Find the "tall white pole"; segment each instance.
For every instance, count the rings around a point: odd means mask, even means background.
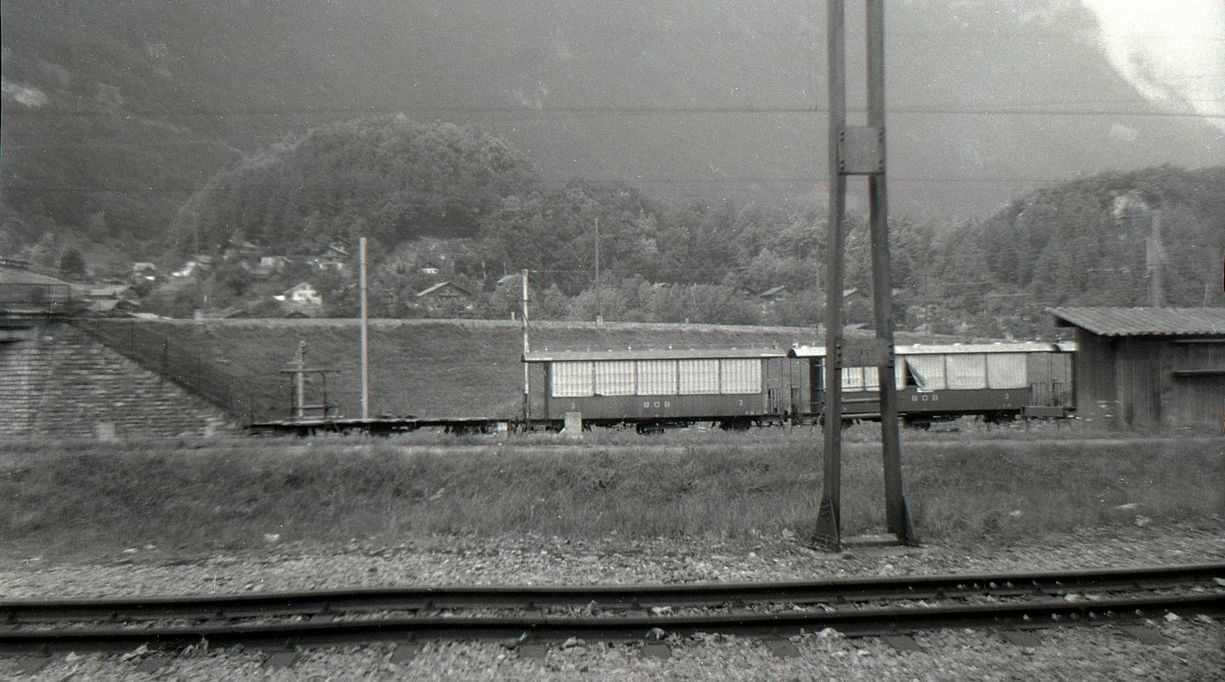
[[[600,243],[599,218],[595,217],[595,249],[594,268],[595,272],[594,283],[595,292],[596,320],[597,323],[602,323],[600,292]]]
[[[360,329],[360,352],[361,374],[360,378],[361,390],[360,404],[361,418],[364,422],[369,416],[368,348],[368,319],[367,296],[367,237],[359,237],[359,285],[361,322]]]
[[[526,358],[530,350],[528,305],[529,299],[529,289],[528,270],[524,269],[522,273],[522,310],[523,336],[523,353],[524,357],[523,368],[523,407],[525,426],[530,425],[531,413],[529,364]]]
[[[306,340],[300,340],[297,352],[295,358],[295,395],[294,416],[300,420],[305,418],[305,366],[306,344]]]

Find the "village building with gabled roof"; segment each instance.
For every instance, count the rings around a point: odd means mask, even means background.
[[[322,311],[323,303],[323,298],[320,292],[309,282],[302,282],[278,295],[273,296],[274,300],[281,304],[287,312],[294,313],[309,317],[316,316]]]
[[[465,288],[451,281],[444,281],[435,284],[417,293],[415,297],[418,305],[434,312],[456,312],[467,311],[473,309],[472,293]]]
[[[29,271],[23,268],[0,265],[0,308],[8,313],[25,314],[54,314],[82,308],[85,304],[85,288],[54,277]]]

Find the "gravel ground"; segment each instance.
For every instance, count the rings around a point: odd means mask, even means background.
[[[179,594],[421,584],[556,584],[813,579],[832,577],[1054,569],[1225,561],[1225,528],[1212,532],[1182,527],[1152,527],[1098,530],[1019,543],[913,547],[861,547],[833,555],[808,549],[787,535],[744,542],[603,540],[573,544],[548,538],[436,538],[389,546],[370,538],[337,548],[271,542],[259,551],[193,554],[156,548],[117,548],[109,554],[74,558],[8,557],[0,561],[0,598]],[[659,659],[637,645],[578,642],[550,646],[539,659],[494,643],[426,643],[417,653],[401,658],[390,644],[354,649],[307,650],[288,668],[268,667],[266,651],[191,649],[147,674],[140,671],[146,656],[85,654],[54,657],[35,679],[128,679],[139,677],[178,679],[655,679],[902,679],[906,680],[1107,679],[1225,680],[1225,625],[1211,621],[1169,619],[1150,624],[1167,639],[1164,644],[1143,644],[1116,627],[1043,630],[1035,647],[1018,646],[989,631],[938,631],[915,636],[922,651],[901,652],[878,638],[845,639],[835,633],[805,635],[792,640],[800,655],[781,658],[760,641],[718,636],[670,641],[671,656]],[[0,678],[20,678],[19,661],[0,659]]]

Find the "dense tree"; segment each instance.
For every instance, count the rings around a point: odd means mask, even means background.
[[[1030,309],[1050,305],[1147,305],[1150,276],[1146,261],[1154,221],[1161,223],[1162,237],[1159,258],[1165,277],[1165,301],[1171,305],[1199,305],[1220,301],[1213,287],[1225,238],[1225,172],[1218,168],[1189,171],[1164,166],[1125,174],[1108,173],[1029,193],[966,235],[976,242],[988,268],[987,281],[1001,289],[996,295],[1018,297]]]
[[[397,115],[327,125],[289,138],[219,174],[182,206],[172,227],[179,255],[186,255],[198,247],[207,254],[220,250],[229,236],[239,231],[257,244],[295,247],[288,252],[304,252],[335,239],[352,240],[358,230],[392,250],[403,241],[429,236],[463,238],[476,236],[482,215],[497,207],[505,196],[535,182],[527,157],[481,128],[444,123],[425,124]]]

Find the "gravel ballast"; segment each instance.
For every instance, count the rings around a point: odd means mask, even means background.
[[[436,537],[391,544],[368,538],[339,547],[281,543],[274,537],[258,550],[190,554],[155,547],[119,548],[103,556],[70,558],[10,557],[0,562],[0,599],[231,593],[372,586],[766,581],[871,576],[1075,569],[1225,561],[1225,533],[1192,528],[1147,526],[1046,537],[1023,543],[903,547],[853,547],[837,555],[810,549],[789,534],[743,542],[603,539],[589,542],[566,542],[551,538]],[[658,677],[724,679],[1143,679],[1198,680],[1225,679],[1225,627],[1211,620],[1170,618],[1149,624],[1166,642],[1146,645],[1115,626],[1040,630],[1038,647],[1019,646],[986,629],[923,632],[914,637],[922,651],[901,651],[878,638],[848,639],[830,631],[791,638],[798,655],[780,658],[762,641],[717,635],[668,640],[671,655],[663,659],[643,651],[641,643],[570,642],[550,645],[541,659],[493,642],[427,642],[411,656],[387,643],[358,648],[305,650],[288,668],[266,667],[267,651],[192,648],[157,666],[146,665],[146,654],[53,656],[36,678],[129,679],[145,670],[154,677],[177,679],[649,679]],[[0,658],[0,677],[17,676],[19,662]]]

